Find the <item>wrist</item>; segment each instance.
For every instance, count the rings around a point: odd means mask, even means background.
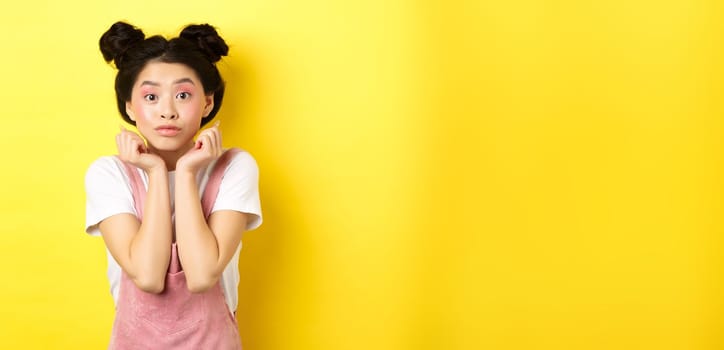
[[[175,176],[177,179],[180,178],[186,178],[186,177],[195,179],[198,172],[198,170],[196,169],[181,166],[177,166],[175,170]]]
[[[149,176],[153,176],[155,174],[162,174],[166,176],[168,172],[166,167],[164,163],[162,161],[160,164],[152,166],[146,169],[145,170]]]

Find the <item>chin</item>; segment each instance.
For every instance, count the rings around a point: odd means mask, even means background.
[[[188,143],[184,143],[173,140],[161,140],[163,141],[151,143],[151,145],[155,150],[165,152],[175,152],[183,148]]]

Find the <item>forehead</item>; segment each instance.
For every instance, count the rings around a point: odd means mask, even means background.
[[[200,87],[201,83],[196,72],[185,64],[177,63],[153,62],[153,61],[146,64],[146,66],[140,71],[135,83],[134,88],[145,82],[151,82],[163,86],[168,86],[172,85],[177,81],[183,79],[190,79],[195,85]]]

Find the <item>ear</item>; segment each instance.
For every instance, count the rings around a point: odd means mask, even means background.
[[[127,102],[126,103],[126,113],[132,121],[136,122],[136,119],[133,113],[131,106],[131,102],[129,101]]]
[[[214,105],[214,94],[209,95],[205,96],[205,104],[204,109],[203,116],[206,117],[210,114],[213,109]]]

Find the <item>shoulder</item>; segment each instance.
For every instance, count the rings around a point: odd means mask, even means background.
[[[246,230],[252,230],[260,226],[262,221],[259,191],[259,169],[255,159],[248,151],[242,150],[238,150],[232,157],[223,174],[220,185],[217,197],[213,207],[212,212],[220,210],[230,210],[239,212],[249,214],[247,221]]]
[[[257,169],[258,167],[257,163],[255,159],[249,152],[245,150],[239,149],[233,156],[230,163],[230,166],[233,166],[247,168],[253,168]]]
[[[86,170],[85,179],[86,185],[89,186],[94,183],[125,182],[127,178],[119,159],[115,156],[102,156],[91,163]]]
[[[223,171],[215,164],[214,166],[221,174],[221,192],[229,194],[249,192],[258,186],[259,170],[256,160],[247,150],[236,149],[231,152],[235,152],[230,158]]]
[[[248,151],[241,149],[237,149],[233,150],[227,150],[227,152],[236,152],[232,156],[224,172],[224,176],[236,174],[240,176],[249,175],[254,175],[258,173],[258,165],[255,159]]]
[[[102,171],[108,171],[112,170],[119,169],[120,164],[118,158],[115,156],[107,155],[109,156],[102,156],[91,162],[86,172],[87,174]]]
[[[105,219],[116,214],[125,213],[135,213],[134,203],[130,186],[130,182],[119,159],[114,156],[103,156],[92,162],[87,168],[85,176],[86,210],[86,232],[92,235],[101,235],[97,225]]]

